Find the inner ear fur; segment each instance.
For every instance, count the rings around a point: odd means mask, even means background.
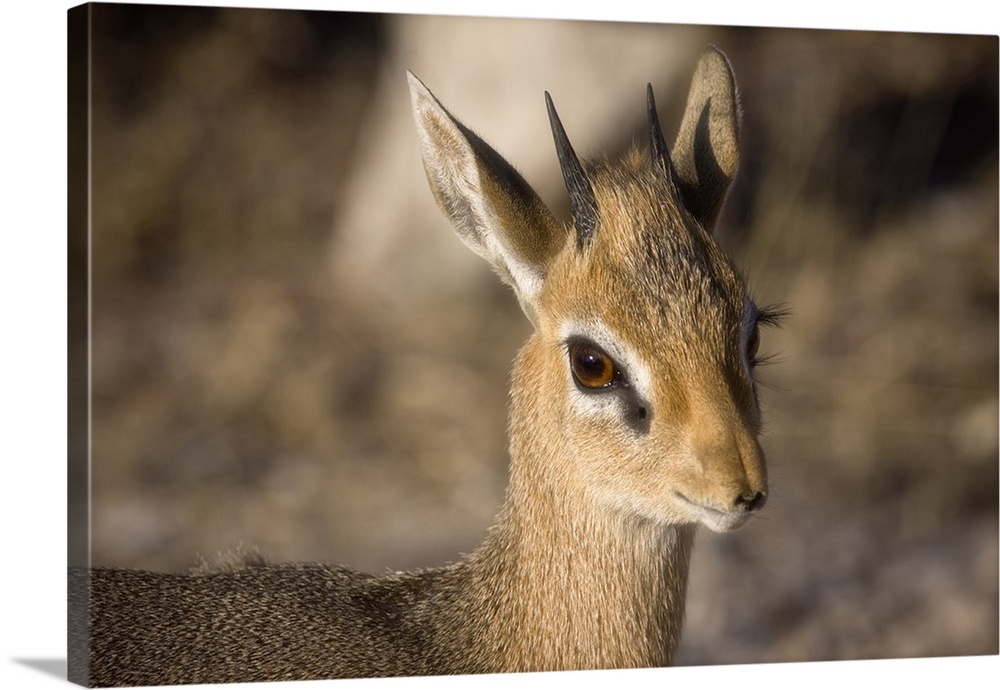
[[[447,111],[426,87],[413,74],[408,72],[412,106],[428,181],[437,203],[450,220],[460,238],[478,254],[490,262],[504,280],[513,286],[530,318],[530,303],[540,288],[549,262],[565,241],[565,231],[531,186],[502,156]]]
[[[712,231],[739,163],[739,124],[741,115],[737,87],[731,66],[725,55],[712,45],[702,55],[696,68],[682,121],[672,151],[679,190],[686,208],[706,230]]]

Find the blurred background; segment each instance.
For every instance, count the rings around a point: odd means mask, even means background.
[[[513,162],[559,214],[567,208],[541,96],[548,88],[578,152],[604,156],[644,139],[644,87],[653,82],[667,139],[672,140],[696,60],[707,43],[729,54],[743,94],[743,163],[717,234],[749,276],[759,302],[784,302],[792,312],[782,329],[766,332],[764,349],[777,357],[763,372],[772,496],[764,513],[735,534],[698,534],[680,665],[994,654],[998,653],[998,45],[995,37],[112,5],[93,8],[92,563],[179,572],[233,546],[257,546],[272,560],[324,560],[375,572],[442,565],[476,548],[500,504],[506,481],[506,405],[510,364],[530,330],[512,295],[453,234],[426,187],[408,103],[405,69],[412,69],[450,110]]]

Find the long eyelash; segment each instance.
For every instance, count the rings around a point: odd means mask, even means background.
[[[758,308],[756,316],[756,327],[780,327],[781,322],[792,313],[787,306],[781,303],[768,305],[762,308]],[[781,353],[764,356],[755,356],[750,364],[758,373],[760,368],[783,360]],[[755,378],[755,385],[757,389],[766,389],[787,395],[788,390],[766,380],[758,374]]]
[[[780,327],[783,320],[791,314],[790,310],[783,302],[762,307],[758,307],[756,317],[756,325],[764,327]],[[764,356],[755,356],[750,363],[752,367],[756,368],[776,363],[782,361],[780,354],[776,353]],[[774,389],[774,386],[758,380],[758,383],[764,387]]]
[[[783,360],[782,356],[778,353],[774,353],[760,357],[754,357],[751,363],[754,368],[756,368],[782,362]]]
[[[757,319],[757,324],[764,326],[780,327],[783,320],[791,315],[791,310],[783,303],[778,303],[758,308]]]
[[[758,378],[755,382],[755,384],[758,388],[773,391],[780,394],[785,395],[789,394],[791,389],[783,387],[765,379]]]

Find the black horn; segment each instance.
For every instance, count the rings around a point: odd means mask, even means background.
[[[576,229],[578,246],[582,247],[590,240],[597,226],[597,207],[592,188],[583,168],[570,143],[555,109],[549,93],[545,91],[545,98],[556,149],[565,183],[569,194],[571,211]]]
[[[650,136],[650,148],[653,166],[664,174],[669,182],[677,189],[677,176],[670,157],[669,151],[663,136],[656,109],[652,85],[647,83],[647,113]]]

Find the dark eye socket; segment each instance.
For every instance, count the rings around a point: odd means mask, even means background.
[[[751,366],[757,365],[757,358],[760,342],[759,323],[755,321],[747,338],[746,347],[746,353],[747,359]]]
[[[591,389],[606,388],[620,381],[621,376],[612,359],[600,349],[594,345],[586,342],[574,342],[569,344],[569,360],[572,373],[577,384],[584,388]]]

